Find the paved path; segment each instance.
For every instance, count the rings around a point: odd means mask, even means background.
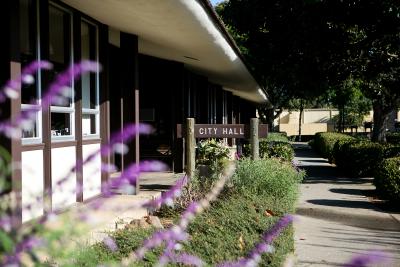
[[[349,260],[353,255],[362,254],[372,250],[379,250],[390,254],[390,263],[375,265],[379,266],[400,266],[400,214],[389,214],[381,211],[368,201],[364,194],[374,189],[369,178],[349,178],[340,176],[334,166],[318,156],[305,143],[295,143],[296,159],[301,167],[307,171],[307,177],[301,186],[301,195],[298,205],[297,212],[299,219],[295,224],[295,241],[297,260],[297,266],[340,266]]]

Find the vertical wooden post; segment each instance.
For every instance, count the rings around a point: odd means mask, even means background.
[[[186,121],[186,153],[186,173],[189,178],[193,178],[195,171],[195,142],[194,131],[195,119],[193,118],[187,118]]]
[[[251,152],[251,156],[253,160],[255,160],[259,159],[259,133],[258,135],[259,122],[258,118],[251,118],[250,123],[250,136]]]

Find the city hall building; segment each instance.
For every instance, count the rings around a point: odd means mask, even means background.
[[[12,77],[18,77],[25,65],[36,60],[48,60],[54,65],[53,70],[38,71],[34,84],[21,86],[21,97],[1,104],[1,120],[17,116],[22,110],[38,107],[33,128],[22,131],[22,139],[9,139],[1,136],[1,145],[9,151],[15,164],[11,175],[12,189],[20,195],[19,204],[23,207],[19,220],[25,222],[51,211],[60,210],[77,202],[86,201],[101,194],[101,184],[109,179],[109,174],[100,172],[101,163],[113,163],[121,170],[130,163],[148,159],[163,160],[176,172],[182,172],[185,167],[182,139],[177,138],[176,125],[184,123],[187,117],[195,118],[197,123],[210,124],[229,124],[248,123],[250,118],[255,116],[256,104],[267,102],[265,94],[247,67],[239,50],[207,0],[53,0],[4,0],[0,11],[1,15],[2,49],[0,57],[0,80],[2,85]],[[99,156],[82,168],[78,168],[61,187],[57,185],[75,164],[108,143],[111,133],[121,131],[124,125],[141,122],[152,124],[157,131],[154,135],[137,137],[128,144],[130,151],[124,155]],[[41,98],[56,75],[70,66],[85,59],[100,62],[102,70],[84,75],[71,86],[72,101],[45,108],[40,106]],[[83,185],[83,190],[76,190],[78,185]]]

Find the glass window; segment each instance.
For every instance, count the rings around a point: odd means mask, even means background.
[[[39,25],[38,20],[38,8],[37,1],[31,0],[20,0],[20,19],[19,23],[20,31],[20,41],[21,63],[22,69],[32,62],[39,59],[39,48],[38,39],[39,41],[38,29]],[[40,109],[40,71],[34,76],[34,82],[30,84],[22,84],[21,89],[21,110],[32,110],[32,108]],[[36,112],[35,118],[30,125],[26,125],[22,131],[23,144],[24,143],[40,142],[41,132],[41,112]]]
[[[98,136],[99,132],[99,88],[98,84],[99,72],[85,74],[81,77],[82,93],[82,132],[84,137]],[[82,60],[98,61],[98,31],[96,26],[82,19],[81,24],[81,54]]]
[[[52,112],[51,117],[51,135],[54,136],[68,136],[72,134],[72,130],[71,126],[72,118],[71,119],[72,114],[68,113],[58,113]]]
[[[57,75],[71,66],[72,62],[72,16],[70,12],[56,6],[50,5],[49,8],[49,58],[54,66],[52,71],[50,71],[50,81],[53,81]],[[70,97],[65,101],[61,101],[57,103],[53,103],[51,109],[51,135],[55,140],[62,136],[72,138],[74,135],[74,104],[72,100],[74,99],[73,88],[73,79],[71,75],[71,84],[70,91],[71,89]]]

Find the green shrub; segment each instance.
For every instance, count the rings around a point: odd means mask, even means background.
[[[395,158],[389,158],[382,161],[379,165],[375,173],[374,183],[376,187],[379,194],[385,199],[396,201],[400,200],[400,156]]]
[[[352,143],[354,142],[358,142],[357,140],[353,139],[344,139],[342,140],[338,140],[334,145],[332,154],[331,158],[331,162],[336,164],[338,166],[343,166],[347,163],[342,161],[346,160],[346,155],[343,154],[348,152],[343,150],[343,146],[346,144]]]
[[[294,156],[294,150],[291,144],[282,142],[273,142],[275,143],[271,144],[270,150],[265,154],[267,154],[269,158],[278,158],[282,160],[287,161],[289,162],[293,160]]]
[[[386,141],[391,144],[400,144],[400,133],[387,133],[386,136]]]
[[[384,158],[387,158],[400,157],[400,144],[396,145],[386,145],[384,148]]]
[[[206,165],[210,166],[214,172],[219,172],[224,166],[227,161],[228,161],[230,152],[229,148],[224,143],[220,142],[215,139],[204,139],[199,142],[197,146],[197,150],[196,161],[197,164]]]
[[[254,161],[247,159],[239,161],[235,174],[221,196],[219,201],[213,204],[210,209],[198,217],[190,226],[191,241],[185,246],[185,250],[202,258],[208,263],[213,265],[221,261],[237,259],[246,255],[260,239],[261,234],[271,227],[281,215],[294,212],[299,189],[299,182],[304,178],[304,173],[298,173],[289,164],[281,162],[275,159],[266,159]],[[275,253],[263,255],[263,262],[260,266],[281,266],[286,255],[293,250],[293,231],[290,227],[280,235],[274,243]],[[266,214],[267,209],[272,212],[273,216]]]
[[[227,260],[236,260],[248,254],[251,249],[259,242],[263,233],[272,227],[281,216],[295,211],[295,205],[299,192],[299,182],[304,178],[304,173],[295,171],[289,163],[284,163],[275,159],[266,159],[254,161],[248,159],[244,159],[239,161],[234,175],[217,200],[203,213],[197,217],[189,226],[190,241],[183,245],[183,251],[198,256],[208,264],[214,265]],[[120,248],[114,252],[110,251],[104,244],[99,243],[81,250],[70,261],[72,266],[97,266],[104,263],[117,262],[139,247],[145,238],[151,234],[154,230],[126,229],[110,234]],[[273,253],[266,253],[260,266],[281,266],[287,254],[294,251],[293,228],[289,227],[282,232],[273,244],[275,249]],[[160,254],[160,248],[146,254],[145,260],[138,263],[133,266],[154,266]],[[177,218],[178,214],[168,213],[169,217]]]
[[[287,136],[284,133],[272,132],[267,134],[269,135],[265,138],[264,139],[271,142],[289,142],[289,140]]]
[[[290,143],[288,139],[284,134],[278,133],[269,133],[267,138],[260,139],[259,144],[259,148],[260,158],[276,158],[280,159],[284,161],[289,161],[293,160],[294,156],[294,150]],[[244,156],[249,157],[250,155],[250,145],[246,143],[243,147]]]
[[[352,137],[344,134],[338,133],[324,132],[320,132],[322,133],[317,133],[314,138],[314,147],[316,150],[322,157],[327,158],[328,158],[331,162],[333,158],[333,151],[335,143],[340,140],[348,140],[355,139]]]
[[[340,144],[339,152],[336,152],[336,157],[335,161],[338,167],[346,173],[352,176],[362,177],[363,176],[372,176],[374,170],[384,157],[384,148],[381,144],[375,143],[368,141],[354,141],[352,142],[345,142]]]

